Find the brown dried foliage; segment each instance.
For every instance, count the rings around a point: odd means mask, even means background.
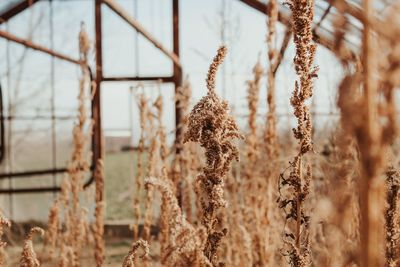
[[[133,267],[135,266],[135,262],[139,248],[140,248],[143,250],[143,254],[138,256],[140,257],[139,258],[143,259],[149,256],[149,246],[147,242],[141,239],[137,240],[139,241],[134,242],[130,251],[129,251],[127,256],[125,256],[122,266],[125,267]]]
[[[293,0],[286,3],[292,11],[292,28],[294,39],[296,54],[294,60],[295,69],[298,76],[299,80],[295,82],[295,86],[291,100],[291,104],[294,109],[294,114],[297,119],[297,128],[293,129],[294,136],[299,142],[299,151],[290,164],[290,172],[288,177],[284,177],[284,172],[281,176],[280,183],[280,190],[285,189],[284,195],[280,196],[280,206],[285,212],[286,219],[291,225],[285,229],[284,237],[287,253],[292,266],[306,266],[310,264],[311,259],[310,254],[309,231],[309,216],[305,214],[304,203],[310,191],[310,184],[312,176],[311,165],[304,162],[304,155],[313,150],[312,139],[312,128],[311,115],[306,101],[312,97],[313,91],[313,78],[317,77],[317,68],[313,66],[316,49],[316,45],[313,40],[312,33],[312,25],[314,13],[314,2],[309,0]]]
[[[222,226],[217,218],[217,214],[221,207],[225,207],[226,203],[223,194],[224,180],[230,168],[230,164],[234,159],[238,160],[238,151],[236,147],[232,142],[232,139],[241,138],[235,121],[232,117],[228,115],[228,103],[220,100],[215,91],[215,79],[218,66],[222,63],[227,51],[226,47],[222,46],[218,50],[216,55],[209,69],[206,81],[208,90],[207,95],[198,102],[191,111],[188,122],[188,130],[185,134],[184,138],[185,142],[197,142],[205,149],[206,165],[203,169],[203,173],[196,178],[197,193],[200,197],[203,214],[202,215],[202,223],[207,231],[207,240],[204,252],[208,259],[216,266],[220,264],[217,255],[221,240],[225,236],[227,232],[226,228]]]
[[[32,239],[34,234],[38,233],[39,235],[44,236],[44,230],[39,227],[33,227],[29,232],[24,242],[23,250],[21,256],[20,263],[20,267],[39,267],[40,263],[35,252],[33,248],[33,244]]]

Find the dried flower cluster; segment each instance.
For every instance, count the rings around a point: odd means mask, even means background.
[[[30,231],[25,240],[23,249],[20,261],[20,267],[39,267],[40,263],[35,252],[33,248],[33,244],[32,239],[34,234],[37,233],[42,236],[44,236],[44,230],[39,227],[35,227],[30,230]]]
[[[217,95],[215,89],[215,79],[218,66],[222,63],[227,51],[226,47],[222,46],[218,51],[210,66],[206,81],[208,90],[207,95],[198,102],[191,111],[188,122],[188,130],[185,134],[184,138],[185,142],[191,141],[200,143],[201,147],[205,148],[206,165],[203,169],[203,173],[198,176],[196,181],[197,187],[197,192],[200,196],[203,213],[202,216],[202,223],[205,227],[207,231],[207,240],[205,248],[205,254],[215,267],[219,264],[217,254],[220,243],[227,230],[222,226],[217,218],[219,209],[226,206],[223,194],[224,180],[229,170],[232,160],[238,160],[238,151],[231,139],[241,138],[236,123],[232,117],[228,115],[228,106],[227,102],[221,101]]]
[[[95,211],[95,222],[93,231],[95,244],[95,256],[97,267],[103,266],[105,255],[104,232],[104,210],[105,206],[104,193],[104,166],[103,162],[100,158],[96,164],[95,179],[96,186],[95,199],[96,204]]]
[[[169,209],[168,213],[169,215],[167,224],[169,233],[168,238],[168,247],[165,248],[164,257],[161,262],[165,262],[169,266],[177,266],[181,267],[188,266],[212,266],[207,257],[206,258],[203,251],[205,244],[206,236],[202,228],[197,230],[185,219],[179,206],[171,183],[168,180],[151,177],[145,180],[146,184],[148,185],[157,187],[161,192],[163,196],[163,202],[168,203],[163,205]]]
[[[140,247],[143,251],[143,254],[138,257],[142,259],[148,257],[149,253],[149,246],[147,242],[141,239],[137,240],[132,246],[131,250],[128,253],[128,254],[124,259],[122,266],[125,267],[134,267],[135,265],[135,260],[137,256],[137,252],[139,249]]]
[[[400,173],[392,167],[386,172],[387,180],[386,178],[387,188],[387,205],[385,217],[386,221],[386,266],[399,266],[398,249],[398,242],[400,235],[399,229],[397,227],[399,221],[398,212],[398,205],[400,185]]]
[[[143,156],[145,145],[145,137],[146,123],[146,119],[148,115],[147,101],[144,95],[141,94],[138,96],[139,102],[138,104],[140,112],[140,126],[141,132],[138,146],[137,165],[137,170],[135,180],[135,191],[133,197],[133,205],[134,217],[133,234],[134,240],[137,240],[139,236],[139,225],[141,217],[141,204],[140,206],[141,200],[140,195],[143,185]]]
[[[2,212],[0,210],[0,266],[5,266],[6,264],[6,257],[5,250],[4,250],[7,245],[7,242],[3,241],[2,238],[4,234],[4,229],[5,227],[10,228],[11,226],[11,222],[3,216]]]
[[[68,173],[63,179],[61,186],[61,191],[54,203],[49,214],[48,224],[49,228],[45,238],[45,244],[48,251],[48,256],[50,261],[59,259],[59,266],[80,266],[80,262],[82,249],[89,239],[88,210],[80,205],[80,196],[83,190],[83,182],[90,169],[87,152],[87,147],[90,143],[91,130],[92,124],[88,125],[87,120],[86,102],[91,93],[86,89],[89,84],[89,72],[87,66],[87,57],[89,41],[83,25],[79,35],[81,67],[82,75],[79,85],[78,106],[78,123],[75,124],[73,131],[73,150],[68,167]],[[96,210],[96,219],[100,219],[102,215],[98,212],[103,208],[99,206]],[[97,190],[101,190],[104,185],[99,182]],[[57,258],[54,257],[57,247],[60,254]],[[96,224],[95,229],[100,225]],[[100,229],[97,233],[101,233]],[[99,244],[95,244],[99,248]]]
[[[280,206],[285,212],[286,220],[294,223],[288,227],[288,231],[285,229],[284,237],[288,255],[292,266],[306,266],[310,264],[311,259],[310,255],[309,230],[309,216],[305,214],[304,203],[310,191],[310,184],[312,176],[311,169],[311,165],[304,162],[304,155],[308,152],[312,151],[312,128],[311,115],[306,101],[313,96],[313,78],[317,77],[317,68],[313,66],[316,49],[316,45],[313,40],[312,33],[312,25],[314,13],[314,1],[310,0],[293,0],[286,3],[290,8],[292,12],[292,28],[294,39],[296,54],[294,60],[295,69],[299,79],[295,84],[293,95],[291,99],[291,104],[294,109],[294,114],[297,119],[297,128],[293,129],[294,136],[299,142],[299,151],[290,164],[290,173],[288,177],[281,175],[280,186],[280,190],[285,189],[285,195],[280,197]]]

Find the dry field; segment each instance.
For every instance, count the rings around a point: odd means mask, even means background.
[[[371,1],[365,0],[363,6],[363,41],[358,54],[348,51],[344,44],[348,22],[345,4],[337,15],[334,32],[335,46],[331,48],[343,65],[344,76],[338,88],[337,106],[341,117],[333,128],[315,131],[310,106],[319,69],[314,63],[317,45],[313,39],[312,28],[314,0],[290,0],[286,3],[292,11],[292,33],[296,53],[293,62],[297,77],[290,100],[297,127],[278,131],[276,110],[275,77],[281,58],[276,46],[277,0],[271,0],[267,26],[268,67],[264,70],[258,61],[253,67],[253,79],[247,82],[247,98],[249,114],[245,131],[240,129],[234,117],[230,115],[229,104],[218,96],[216,89],[216,73],[230,49],[221,45],[212,61],[206,78],[207,95],[192,106],[190,83],[186,81],[176,96],[184,116],[178,130],[184,134],[172,147],[167,145],[165,127],[162,120],[164,103],[161,94],[154,103],[139,89],[136,97],[140,112],[140,141],[133,163],[135,178],[125,184],[129,187],[128,196],[122,204],[110,201],[111,210],[118,210],[118,205],[124,205],[124,210],[129,210],[131,235],[130,239],[118,239],[104,233],[104,221],[107,204],[105,193],[105,172],[102,160],[97,163],[95,187],[92,194],[93,212],[82,200],[83,189],[82,181],[89,171],[89,156],[86,152],[90,139],[92,123],[85,112],[84,102],[93,95],[88,91],[88,71],[83,63],[80,83],[79,118],[72,133],[74,142],[68,173],[63,180],[62,189],[50,209],[47,226],[32,228],[26,235],[24,243],[15,240],[9,230],[11,223],[0,213],[0,266],[21,266],[26,267],[49,266],[211,266],[400,266],[399,219],[398,205],[400,180],[396,89],[400,86],[399,4],[394,5],[388,16],[377,19],[370,10]],[[81,58],[86,63],[90,43],[84,31],[79,35]],[[267,100],[259,98],[262,80],[267,82]],[[259,101],[266,101],[268,106],[267,114],[260,114],[257,109]],[[113,199],[118,197],[115,192],[107,191]],[[264,118],[262,124],[257,119],[260,115]]]

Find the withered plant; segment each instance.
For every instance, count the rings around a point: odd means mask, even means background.
[[[7,262],[6,260],[6,256],[5,247],[7,246],[7,242],[3,241],[2,238],[4,234],[4,231],[5,227],[10,228],[11,226],[11,222],[3,216],[2,212],[0,210],[0,266],[5,266]]]
[[[96,204],[95,211],[95,223],[93,227],[93,231],[95,246],[95,254],[94,252],[97,267],[103,266],[105,255],[104,230],[104,210],[105,206],[104,193],[104,166],[103,162],[100,158],[96,163],[95,178],[96,187],[95,190],[95,200]]]
[[[138,240],[139,236],[139,226],[141,218],[141,191],[143,187],[143,159],[144,155],[145,143],[146,120],[148,112],[147,100],[143,94],[138,94],[138,105],[140,113],[140,126],[141,132],[138,146],[137,163],[137,170],[135,178],[135,191],[133,197],[133,213],[134,219],[133,230],[133,234],[134,240]]]
[[[130,251],[129,251],[127,256],[125,256],[122,266],[125,267],[134,267],[135,265],[135,261],[137,257],[137,253],[140,248],[143,250],[143,254],[138,256],[140,257],[139,258],[143,259],[149,256],[149,246],[147,242],[141,239],[137,240],[139,241],[134,242]]]
[[[209,260],[204,254],[206,234],[202,228],[196,229],[186,220],[179,205],[173,189],[172,182],[164,179],[150,177],[145,180],[147,186],[155,186],[163,195],[162,201],[167,203],[162,204],[164,208],[168,208],[168,224],[166,224],[169,233],[166,247],[161,261],[168,266],[176,266],[180,267],[189,266],[213,266]]]
[[[282,172],[280,183],[280,190],[286,190],[280,197],[279,204],[281,208],[285,211],[286,220],[288,224],[283,235],[284,240],[286,247],[286,252],[290,260],[291,266],[306,266],[310,264],[311,260],[310,254],[309,225],[310,216],[306,214],[304,207],[306,199],[310,191],[310,185],[312,177],[311,164],[307,162],[305,155],[313,150],[312,135],[312,128],[311,115],[306,101],[311,98],[313,93],[313,80],[317,75],[317,68],[313,66],[316,49],[316,44],[314,43],[311,29],[314,15],[314,1],[306,0],[293,0],[286,3],[292,11],[292,28],[294,39],[296,54],[294,60],[295,69],[299,79],[295,83],[295,87],[291,99],[291,104],[294,110],[294,114],[297,120],[297,127],[293,129],[294,137],[298,140],[299,146],[298,153],[290,163],[290,174],[286,178]]]
[[[399,222],[398,205],[400,185],[400,173],[392,167],[389,167],[386,173],[387,195],[386,200],[387,204],[385,217],[386,237],[386,250],[385,254],[386,258],[386,266],[399,266],[399,256],[398,247],[400,234],[399,230],[397,226]]]
[[[44,230],[39,227],[33,227],[29,232],[24,242],[23,250],[21,255],[20,262],[20,267],[39,267],[40,263],[35,252],[33,247],[33,243],[32,239],[34,234],[38,233],[40,236],[44,236]]]
[[[220,209],[225,207],[226,203],[224,197],[224,180],[230,169],[230,165],[233,159],[238,160],[238,151],[232,140],[238,138],[242,138],[238,131],[238,127],[234,119],[228,113],[228,103],[220,100],[215,91],[215,79],[218,66],[222,63],[227,51],[226,47],[222,46],[218,50],[216,55],[209,69],[206,81],[208,90],[207,95],[200,100],[193,108],[189,116],[188,125],[188,130],[185,134],[184,138],[185,142],[197,142],[205,149],[206,165],[203,169],[203,173],[198,176],[196,180],[197,192],[201,202],[202,210],[202,217],[201,221],[207,232],[207,239],[204,251],[205,255],[214,266],[218,266],[221,263],[218,257],[218,249],[221,243],[221,240],[227,233],[226,227],[221,224],[217,217]]]

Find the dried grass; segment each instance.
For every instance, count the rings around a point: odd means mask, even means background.
[[[263,69],[260,57],[254,66],[252,78],[247,82],[247,103],[249,112],[244,139],[234,118],[229,113],[228,103],[219,97],[216,90],[216,74],[227,53],[226,47],[220,47],[210,66],[206,79],[207,93],[191,110],[191,88],[187,80],[177,91],[176,99],[184,116],[177,130],[184,133],[184,139],[170,148],[164,120],[164,100],[160,94],[153,104],[142,91],[136,96],[140,113],[140,136],[135,181],[132,181],[133,245],[123,260],[123,266],[244,266],[399,266],[399,154],[396,95],[400,82],[400,52],[398,39],[400,21],[397,16],[400,4],[394,4],[378,20],[370,7],[371,2],[364,0],[362,54],[349,53],[345,40],[350,27],[345,0],[336,1],[337,16],[334,22],[333,36],[335,41],[332,50],[343,65],[344,76],[338,87],[337,106],[341,113],[340,119],[333,129],[313,129],[310,105],[318,70],[314,65],[316,45],[313,39],[314,2],[310,0],[290,0],[286,3],[292,11],[291,31],[294,37],[295,52],[294,65],[297,77],[290,100],[297,125],[292,131],[278,128],[276,93],[276,72],[282,58],[276,48],[279,3],[275,0],[269,1],[266,43],[268,49],[267,68]],[[62,267],[81,266],[81,252],[91,240],[87,209],[81,206],[80,197],[83,191],[83,181],[89,171],[87,150],[92,126],[86,113],[85,103],[90,97],[86,89],[88,83],[87,62],[90,43],[83,29],[79,36],[82,73],[78,101],[78,121],[73,130],[74,143],[68,173],[62,181],[61,191],[50,210],[43,254],[39,261]],[[93,266],[105,266],[104,207],[104,162],[99,161],[95,172],[96,186],[94,222],[92,226],[95,250]],[[40,266],[32,241],[32,234],[43,231],[34,227],[26,238],[20,266]],[[4,231],[11,223],[0,215],[0,266],[6,266]],[[267,111],[263,115],[258,109],[261,89],[266,83]],[[258,115],[264,116],[264,123],[257,120]],[[158,234],[153,236],[152,229],[159,229]],[[143,224],[143,233],[138,232]]]

